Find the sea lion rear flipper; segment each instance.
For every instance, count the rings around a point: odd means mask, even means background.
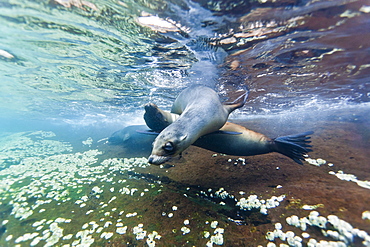
[[[224,103],[225,110],[226,108],[229,113],[230,113],[236,109],[243,107],[246,102],[247,98],[248,98],[249,92],[248,90],[245,90],[245,92],[232,102],[231,103],[225,102],[227,103]],[[236,102],[240,100],[241,98],[243,100],[235,104],[235,102]]]
[[[312,137],[307,136],[314,133],[313,131],[309,131],[300,134],[285,136],[280,137],[273,139],[275,150],[276,151],[282,154],[287,156],[292,159],[297,163],[303,165],[302,161],[305,160],[304,155],[313,150],[309,148],[313,146],[308,144],[312,141],[308,140]]]

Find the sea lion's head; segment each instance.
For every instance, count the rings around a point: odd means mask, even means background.
[[[174,131],[166,128],[159,134],[153,143],[153,147],[152,152],[148,159],[149,164],[159,165],[169,160],[170,158],[179,154],[188,146],[185,142],[187,135],[182,133],[179,131]]]

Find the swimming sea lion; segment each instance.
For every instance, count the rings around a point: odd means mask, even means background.
[[[188,88],[182,91],[175,101],[170,112],[181,115],[171,124],[164,128],[154,141],[152,152],[148,159],[149,163],[159,165],[166,161],[171,157],[180,153],[196,141],[200,137],[218,130],[225,124],[230,113],[234,110],[243,106],[245,102],[247,93],[241,102],[227,105],[221,103],[219,97],[215,91],[208,87],[196,85]]]
[[[134,125],[132,126],[128,126],[124,128],[113,133],[108,139],[108,144],[116,146],[119,146],[118,152],[125,157],[129,158],[130,157],[138,157],[149,156],[152,148],[151,144],[154,140],[156,136],[154,135],[149,135],[140,133],[140,132],[147,131],[148,127],[144,125]],[[115,150],[114,146],[111,150]]]
[[[216,152],[229,155],[248,156],[277,152],[289,157],[299,164],[301,164],[304,159],[304,155],[311,151],[309,143],[310,143],[308,135],[314,134],[311,131],[295,135],[284,136],[272,139],[260,133],[248,129],[244,127],[227,121],[226,124],[219,130],[229,132],[236,132],[241,133],[235,135],[225,134],[217,132],[212,133],[202,136],[193,143],[193,145]],[[167,118],[171,113],[163,111],[156,106],[156,105],[152,104],[145,109],[149,110],[145,119],[148,126],[156,125],[156,131],[160,131],[165,128],[171,123],[171,119],[176,119],[177,116],[171,116]],[[161,116],[162,112],[166,113]]]

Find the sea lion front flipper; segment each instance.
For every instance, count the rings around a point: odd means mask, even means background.
[[[147,126],[151,129],[155,131],[160,132],[178,118],[179,118],[179,115],[168,112],[161,110],[158,106],[153,103],[149,103],[144,106],[145,111],[144,115],[144,119]]]
[[[135,131],[141,134],[153,135],[157,135],[160,133],[152,130],[140,131],[142,130],[137,130]]]
[[[242,134],[241,132],[227,131],[220,130],[213,132],[208,134],[208,135],[217,134],[221,134],[234,135],[238,135]]]
[[[227,102],[223,103],[224,106],[226,110],[230,113],[236,109],[243,107],[246,102],[247,98],[248,98],[249,92],[248,90],[245,90],[245,92],[232,102],[230,103]],[[238,103],[234,103],[241,99],[243,100]]]

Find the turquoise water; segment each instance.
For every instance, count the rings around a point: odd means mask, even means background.
[[[329,240],[339,246],[370,246],[369,200],[370,162],[367,152],[370,146],[370,55],[370,17],[370,3],[366,1],[113,1],[14,1],[0,1],[0,246],[269,246],[284,244],[292,246],[329,246]],[[282,136],[313,130],[312,142],[314,151],[302,167],[278,153],[249,157],[225,156],[195,147],[190,148],[161,168],[146,164],[151,146],[147,139],[131,138],[123,145],[111,145],[106,141],[112,133],[127,126],[143,124],[144,105],[151,101],[168,111],[181,89],[193,84],[203,84],[214,88],[225,101],[232,99],[239,88],[249,88],[249,97],[245,107],[231,114],[231,120],[270,137]]]

